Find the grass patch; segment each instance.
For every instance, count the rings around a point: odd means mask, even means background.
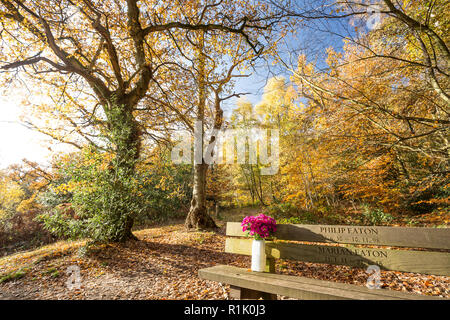
[[[56,268],[53,267],[48,269],[43,273],[50,276],[54,278],[55,278],[59,277],[60,273],[59,272]]]
[[[0,284],[3,283],[16,280],[22,278],[26,275],[27,271],[26,269],[19,269],[19,270],[12,272],[7,273],[2,275],[0,275]]]

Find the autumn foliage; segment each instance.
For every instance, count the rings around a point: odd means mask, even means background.
[[[74,148],[71,152],[59,154],[46,166],[29,162],[11,167],[0,175],[0,221],[8,235],[22,223],[42,227],[61,237],[86,237],[101,241],[124,241],[133,238],[132,229],[140,224],[189,215],[185,227],[197,228],[216,226],[209,213],[218,214],[221,208],[236,206],[261,206],[271,215],[297,222],[315,222],[389,224],[411,216],[425,215],[440,225],[448,223],[449,209],[449,60],[449,21],[444,1],[425,2],[417,0],[382,1],[383,15],[375,28],[366,28],[368,2],[340,1],[334,5],[299,8],[289,1],[276,5],[271,1],[202,1],[164,2],[148,0],[106,1],[36,1],[0,0],[0,66],[3,91],[10,94],[28,89],[29,95],[22,95],[25,125]],[[195,121],[201,121],[201,140],[213,141],[205,132],[211,129],[274,129],[279,131],[279,171],[272,175],[262,175],[263,163],[206,164],[203,158],[198,164],[176,165],[170,161],[170,151],[176,142],[177,132],[185,130],[194,135]],[[302,37],[294,37],[305,30],[313,32],[318,21],[343,21],[349,27],[331,47],[315,49],[314,43],[307,43],[302,50],[286,49],[285,44],[300,46]],[[267,76],[258,103],[246,98],[247,88],[235,84],[261,70],[260,61]],[[327,35],[336,36],[337,30],[330,30]]]

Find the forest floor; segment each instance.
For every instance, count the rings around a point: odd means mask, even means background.
[[[197,270],[219,264],[225,264],[246,268],[250,267],[250,257],[224,253],[225,238],[223,221],[219,232],[189,232],[185,230],[181,220],[168,225],[161,225],[134,232],[140,241],[131,241],[127,243],[102,245],[83,252],[85,241],[62,241],[45,246],[35,250],[19,253],[0,258],[0,299],[169,299],[229,299],[229,286],[200,279]],[[450,277],[388,271],[381,271],[382,288],[450,298]],[[365,285],[368,275],[363,269],[332,265],[307,263],[278,260],[276,267],[277,273],[289,274],[353,284]],[[68,283],[74,284],[69,271],[71,266],[80,267],[80,288],[69,288]],[[237,212],[235,217],[240,217],[243,212]]]

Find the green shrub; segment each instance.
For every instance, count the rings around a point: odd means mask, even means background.
[[[263,213],[270,216],[275,217],[284,218],[288,218],[293,216],[297,216],[300,212],[295,206],[288,202],[284,202],[286,203],[275,203],[263,208]]]
[[[46,229],[60,237],[73,238],[90,238],[96,241],[113,241],[122,239],[130,221],[141,212],[142,208],[136,195],[137,181],[128,171],[131,165],[122,165],[118,159],[105,160],[105,155],[93,149],[88,148],[81,154],[80,158],[68,163],[61,165],[61,175],[68,178],[68,185],[71,195],[71,207],[76,211],[74,216],[68,215],[66,211],[56,207],[50,212],[40,215],[39,220],[43,222]],[[54,190],[62,193],[62,199],[65,193],[59,186],[55,186]],[[55,204],[60,201],[52,201],[51,204]],[[106,162],[108,166],[104,167]]]
[[[315,224],[319,223],[319,219],[317,215],[313,212],[308,211],[304,211],[295,216],[287,217],[279,216],[275,216],[277,223],[282,224]]]
[[[302,219],[299,217],[291,217],[289,218],[283,218],[277,219],[277,224],[300,224],[304,223],[303,219]]]
[[[45,228],[58,237],[71,239],[88,238],[100,242],[105,242],[119,238],[130,217],[136,226],[142,226],[152,222],[160,222],[171,218],[184,217],[190,200],[191,188],[190,182],[191,172],[191,166],[175,166],[167,161],[168,154],[161,154],[156,165],[148,166],[138,163],[135,171],[132,176],[126,173],[116,164],[114,159],[108,160],[109,155],[92,149],[86,149],[85,151],[72,157],[71,161],[59,165],[62,178],[54,182],[42,196],[40,201],[46,208],[46,213],[39,215],[39,221],[43,222]]]
[[[380,225],[387,224],[393,221],[394,217],[391,215],[382,211],[382,210],[377,208],[373,209],[369,205],[365,204],[363,205],[362,206],[362,215],[364,224],[373,225]]]

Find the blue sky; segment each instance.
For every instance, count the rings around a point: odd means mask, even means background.
[[[312,24],[305,26],[300,26],[296,35],[290,35],[283,40],[280,54],[284,61],[294,66],[299,54],[305,54],[309,62],[315,62],[318,68],[327,68],[325,61],[327,48],[333,47],[335,51],[342,51],[344,43],[342,35],[346,35],[355,36],[354,28],[347,18],[338,20],[321,21],[317,20]],[[250,77],[237,79],[235,88],[235,92],[251,92],[251,94],[245,96],[252,104],[257,104],[261,99],[264,87],[268,78],[275,76],[284,76],[288,81],[291,74],[284,69],[281,65],[272,66],[271,63],[264,63],[260,62],[258,68]],[[228,114],[235,105],[236,99],[234,99],[224,107]]]

